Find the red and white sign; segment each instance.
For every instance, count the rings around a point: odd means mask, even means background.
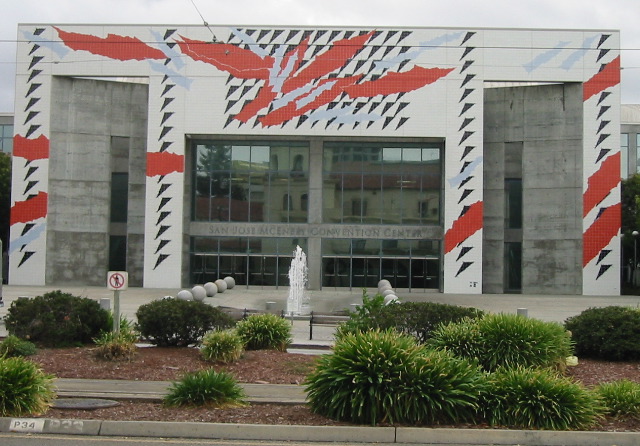
[[[107,284],[108,290],[117,291],[122,291],[128,289],[128,273],[125,271],[109,271],[107,277]]]

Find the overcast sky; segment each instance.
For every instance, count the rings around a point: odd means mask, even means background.
[[[194,4],[210,25],[273,25],[395,27],[470,27],[594,29],[621,30],[622,64],[622,102],[640,104],[640,2],[636,0],[447,0],[233,0],[226,1],[214,0],[0,0],[0,112],[13,112],[16,39],[18,23],[67,24],[71,23],[156,24],[201,24],[202,20]]]

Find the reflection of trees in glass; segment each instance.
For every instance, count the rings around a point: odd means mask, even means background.
[[[208,144],[198,146],[196,189],[199,195],[215,197],[229,197],[240,200],[246,200],[246,191],[240,186],[230,184],[231,156],[231,146],[227,145],[223,145]]]

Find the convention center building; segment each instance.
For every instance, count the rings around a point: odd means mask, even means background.
[[[299,245],[308,256],[308,289],[375,287],[380,279],[388,279],[396,289],[451,293],[620,294],[620,32],[602,30],[240,26],[22,24],[18,29],[9,282],[16,285],[105,285],[108,271],[128,271],[130,287],[181,288],[232,275],[240,287],[286,287],[293,250]]]

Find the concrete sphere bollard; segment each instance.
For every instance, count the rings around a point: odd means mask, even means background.
[[[227,283],[222,279],[217,279],[215,282],[216,287],[217,285],[218,293],[223,293],[227,288]]]
[[[205,299],[207,294],[205,289],[203,286],[197,285],[191,289],[192,296],[193,294],[193,300],[201,302]]]
[[[386,289],[379,294],[382,294],[384,296],[391,295],[395,295],[395,291],[392,289]]]
[[[386,290],[392,290],[394,289],[390,286],[392,285],[383,284],[378,288],[378,292],[379,294],[383,294]]]
[[[227,285],[227,289],[229,289],[229,290],[234,288],[236,284],[234,278],[230,276],[228,276],[223,279],[226,283]]]
[[[215,283],[211,282],[207,282],[203,286],[206,292],[206,296],[209,297],[214,297],[218,291],[218,289]]]
[[[391,285],[390,281],[386,279],[383,279],[378,282],[378,288],[379,290],[385,285],[389,287],[391,287]]]
[[[193,295],[192,295],[191,291],[187,290],[182,290],[177,293],[177,299],[184,300],[188,301],[193,299]]]
[[[384,300],[384,304],[387,305],[392,304],[390,303],[398,302],[399,300],[397,296],[393,294],[388,294],[390,295],[385,296]]]

